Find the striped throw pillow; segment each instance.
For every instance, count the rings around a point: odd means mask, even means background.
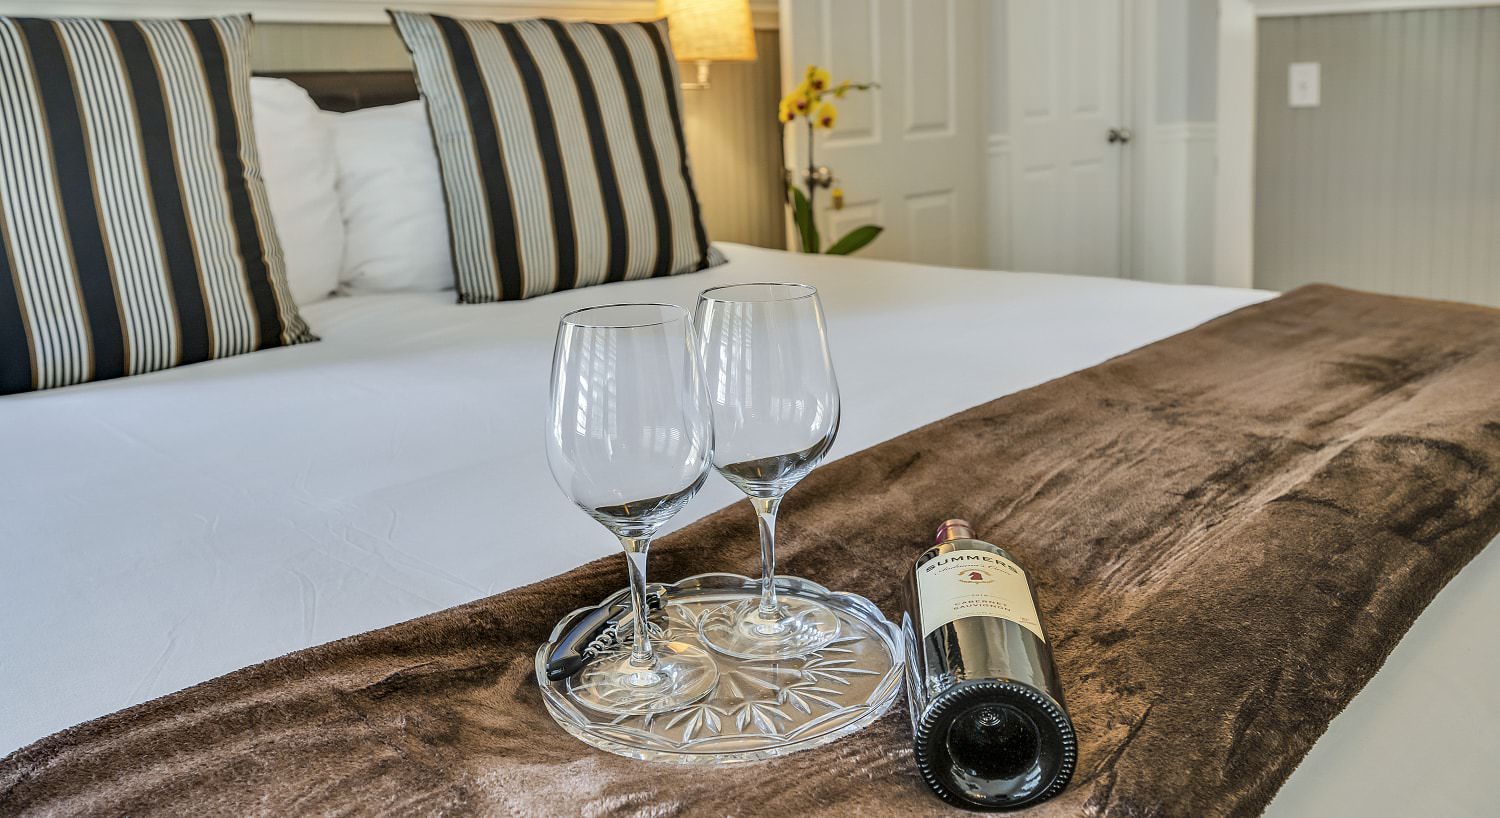
[[[298,314],[285,283],[282,255],[270,218],[249,122],[248,15],[200,20],[111,21],[77,18],[45,19],[0,17],[0,395],[131,375],[314,339]]]
[[[391,12],[396,25],[413,57],[419,88],[428,105],[444,182],[459,301],[473,303],[518,299],[594,284],[698,271],[723,260],[709,244],[692,181],[682,130],[678,75],[663,21],[619,24],[568,23],[544,19],[503,22],[458,19],[422,13]]]

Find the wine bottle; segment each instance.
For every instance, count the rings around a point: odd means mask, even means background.
[[[1028,575],[1005,549],[974,538],[973,528],[964,520],[946,520],[938,530],[935,545],[919,556],[907,579],[903,627],[907,649],[907,689],[918,769],[929,786],[946,801],[971,808],[1014,809],[1032,805],[1058,794],[1068,783],[1076,763],[1076,740]]]

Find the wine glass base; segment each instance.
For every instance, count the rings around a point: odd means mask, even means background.
[[[823,647],[838,637],[840,629],[838,615],[828,607],[812,600],[790,596],[778,599],[778,616],[766,617],[760,611],[758,598],[745,599],[723,605],[707,612],[699,621],[699,635],[703,644],[725,655],[741,659],[788,659],[806,655]]]
[[[712,692],[718,680],[717,666],[710,654],[699,647],[680,642],[654,642],[655,664],[649,667],[640,667],[633,663],[629,642],[592,660],[568,682],[569,695],[581,705],[603,713],[622,715],[658,713],[681,709],[702,699]]]

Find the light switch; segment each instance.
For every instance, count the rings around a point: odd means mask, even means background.
[[[1300,62],[1289,64],[1289,108],[1314,108],[1320,106],[1320,62]]]

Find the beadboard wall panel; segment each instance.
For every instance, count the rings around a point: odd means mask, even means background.
[[[1283,290],[1315,281],[1377,291],[1500,305],[1500,6],[1265,19],[1259,23],[1254,280],[1257,287]],[[1306,61],[1321,62],[1322,98],[1319,108],[1292,109],[1287,106],[1287,64]]]
[[[778,32],[772,30],[756,30],[757,60],[751,63],[722,63],[711,66],[711,88],[684,91],[684,128],[696,184],[711,238],[780,249],[786,249],[782,129],[776,118],[781,85]],[[695,68],[688,65],[683,72],[689,76]]]
[[[266,71],[316,71],[339,70],[362,71],[391,70],[411,70],[411,59],[392,25],[340,24],[257,23],[253,29],[252,54],[255,69]]]
[[[780,127],[775,120],[780,85],[778,36],[776,30],[756,30],[758,58],[754,63],[714,63],[710,89],[684,91],[684,130],[706,224],[712,239],[779,248],[786,247],[782,192],[782,148]],[[409,70],[412,63],[391,25],[262,23],[254,28],[253,59],[257,71]]]

